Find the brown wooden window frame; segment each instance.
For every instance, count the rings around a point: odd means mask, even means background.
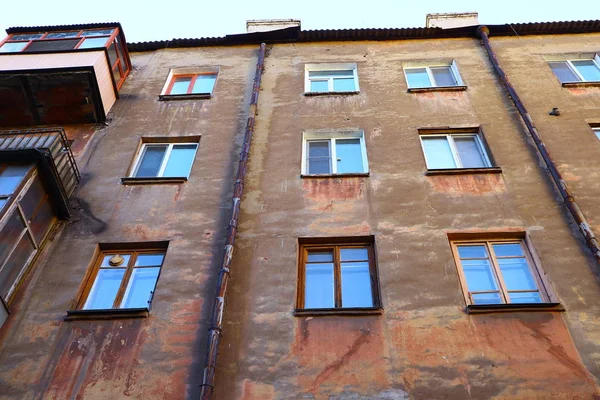
[[[97,249],[92,262],[88,268],[81,287],[78,293],[73,309],[67,311],[68,319],[91,318],[111,318],[124,316],[139,317],[145,317],[149,314],[154,296],[163,268],[167,252],[168,242],[151,242],[149,243],[137,243],[103,244]],[[111,308],[105,309],[88,309],[84,308],[101,269],[116,268],[114,267],[101,267],[104,257],[115,255],[130,255],[128,263],[123,267],[117,267],[125,270]],[[153,268],[160,268],[155,283],[154,287],[149,298],[147,307],[135,308],[128,308],[120,306],[132,276],[134,269]],[[155,265],[151,266],[135,266],[138,255],[149,254],[157,254],[162,252],[163,258],[160,266]]]
[[[299,238],[298,278],[295,315],[299,316],[306,315],[351,314],[380,314],[382,310],[378,272],[376,260],[375,245],[373,237],[345,237],[341,238]],[[373,306],[369,307],[343,307],[342,300],[341,269],[340,250],[346,248],[367,248],[368,253],[369,271],[371,291]],[[334,308],[305,308],[305,289],[306,267],[309,250],[331,250],[333,254],[334,274]]]
[[[480,238],[471,234],[467,234],[468,238],[450,238],[450,244],[462,291],[468,312],[493,311],[506,311],[515,309],[534,310],[563,310],[542,268],[541,263],[534,251],[529,237],[524,234],[508,235],[502,234],[495,237],[488,234],[482,234]],[[498,257],[493,248],[493,244],[516,244],[520,245],[542,301],[541,303],[511,303],[509,293],[526,292],[535,292],[531,290],[508,290],[498,263]],[[459,245],[484,245],[486,250],[492,271],[498,287],[498,291],[469,291],[466,277],[458,250]],[[499,304],[475,304],[472,298],[472,294],[487,293],[498,292],[503,303]]]

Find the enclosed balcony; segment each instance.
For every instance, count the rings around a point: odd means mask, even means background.
[[[123,31],[118,23],[46,27],[20,27],[7,29],[8,36],[0,43],[0,115],[0,126],[5,127],[41,125],[91,123],[102,122],[118,97],[118,92],[132,68]]]

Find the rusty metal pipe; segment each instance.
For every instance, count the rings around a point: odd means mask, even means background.
[[[257,112],[257,105],[266,51],[266,46],[264,42],[260,46],[253,86],[247,121],[237,172],[233,193],[231,218],[229,222],[225,248],[220,270],[218,274],[216,295],[211,316],[205,363],[200,398],[204,400],[208,400],[213,396],[215,372],[218,350],[222,332],[222,321],[224,309],[224,301],[228,284],[240,210],[240,204],[243,191],[248,159]]]
[[[529,133],[540,155],[544,161],[555,186],[562,198],[564,203],[578,226],[586,241],[587,246],[592,252],[597,261],[600,262],[600,245],[595,235],[573,196],[570,191],[566,182],[563,178],[551,157],[531,117],[501,66],[491,46],[489,38],[489,29],[485,26],[478,26],[477,33],[481,39],[494,69],[513,102],[526,126]]]

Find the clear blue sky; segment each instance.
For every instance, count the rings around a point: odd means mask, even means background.
[[[471,0],[342,0],[140,0],[125,0],[94,2],[67,0],[3,0],[0,16],[1,35],[7,27],[70,24],[93,22],[121,22],[129,42],[182,38],[212,37],[245,32],[245,21],[249,19],[291,18],[302,20],[302,29],[379,28],[420,27],[425,25],[426,13],[478,11],[480,23],[491,24],[600,19],[600,0],[497,0],[493,1]]]

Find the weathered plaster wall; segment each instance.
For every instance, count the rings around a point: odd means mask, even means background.
[[[198,396],[202,376],[208,316],[214,294],[214,282],[220,261],[231,200],[232,179],[237,161],[256,62],[257,46],[242,46],[234,48],[170,49],[149,53],[132,54],[133,70],[121,92],[121,97],[110,112],[107,126],[99,128],[79,126],[67,128],[82,172],[82,181],[73,201],[74,217],[47,248],[47,254],[30,273],[12,307],[13,313],[0,334],[0,398],[117,398],[172,399]],[[73,306],[76,294],[98,243],[139,242],[168,239],[169,247],[153,300],[150,316],[145,319],[121,319],[106,321],[64,321],[65,311]],[[142,136],[202,135],[189,180],[182,184],[123,186],[120,181],[126,174]],[[219,66],[219,74],[212,99],[160,102],[158,98],[170,68],[189,66]]]
[[[234,261],[217,377],[216,399],[348,398],[355,399],[462,399],[469,398],[586,399],[600,395],[597,384],[600,343],[597,332],[599,288],[594,264],[548,182],[511,102],[497,81],[481,45],[474,38],[431,41],[300,43],[274,45],[266,62]],[[567,312],[516,312],[503,314],[467,315],[446,233],[469,230],[497,232],[527,230],[554,289]],[[294,317],[298,237],[350,236],[374,234],[384,311],[382,316],[347,317],[339,316]],[[425,176],[426,167],[417,132],[417,128],[442,127],[481,127],[502,175]],[[370,169],[370,177],[300,179],[302,130],[324,128],[364,128]],[[578,93],[564,93],[550,71],[537,74],[526,60],[528,50],[515,50],[523,43],[552,42],[555,38],[505,39],[500,62],[507,62],[508,73],[518,70],[534,80],[514,82],[532,104],[534,119],[558,105],[569,116],[568,100]],[[457,92],[408,93],[402,70],[402,61],[455,59],[468,91]],[[303,96],[304,63],[357,62],[361,94],[348,96]],[[591,132],[579,120],[580,135],[589,134],[589,144],[577,143],[580,154],[568,156],[574,147],[558,138],[553,146],[559,163],[583,163],[600,152]],[[592,47],[598,36],[560,37],[562,50],[573,46]],[[565,103],[549,102],[534,92],[557,90]],[[577,98],[587,102],[587,118],[599,101],[589,94]],[[542,131],[542,135],[564,135],[564,130]]]

